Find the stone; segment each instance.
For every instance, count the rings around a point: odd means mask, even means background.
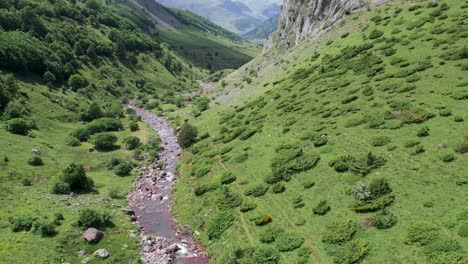
[[[94,228],[89,228],[84,232],[83,237],[86,241],[90,243],[94,243],[97,242],[103,238],[104,234],[100,231]]]
[[[170,245],[170,246],[166,248],[166,253],[168,254],[172,254],[176,252],[180,249],[178,245],[177,244],[174,244]]]
[[[82,250],[78,251],[78,256],[81,256],[79,257],[86,255],[86,251],[85,250]]]
[[[110,254],[109,253],[106,249],[99,249],[95,251],[93,255],[101,258],[105,258],[109,257]]]

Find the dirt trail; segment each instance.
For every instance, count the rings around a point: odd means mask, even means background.
[[[172,187],[175,181],[175,177],[177,172],[176,167],[180,157],[182,150],[179,144],[174,130],[168,121],[163,117],[159,117],[152,113],[143,109],[130,104],[125,106],[127,108],[133,108],[138,116],[142,117],[142,121],[148,123],[150,127],[158,133],[161,140],[161,150],[158,160],[153,162],[151,166],[138,168],[142,175],[135,181],[135,190],[128,195],[128,200],[134,214],[135,223],[141,228],[141,234],[142,260],[148,264],[166,264],[170,263],[185,264],[201,264],[210,263],[206,253],[199,243],[195,239],[189,227],[182,227],[178,225],[173,218],[171,201]],[[162,167],[157,167],[160,162],[164,164]]]

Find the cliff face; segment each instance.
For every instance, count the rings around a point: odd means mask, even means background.
[[[277,31],[270,36],[265,45],[264,50],[267,51],[272,48],[283,49],[291,47],[296,45],[306,38],[319,35],[352,11],[362,7],[384,2],[386,0],[285,0],[281,12],[279,20],[279,25]]]

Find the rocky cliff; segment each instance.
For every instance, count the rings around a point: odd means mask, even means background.
[[[387,0],[285,0],[281,12],[279,20],[279,25],[277,31],[270,36],[265,45],[264,51],[268,51],[273,48],[282,49],[288,48],[296,45],[308,37],[318,36],[339,21],[346,15],[359,8],[382,3]]]

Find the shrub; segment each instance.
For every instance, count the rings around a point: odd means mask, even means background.
[[[221,183],[224,184],[229,184],[235,181],[238,178],[231,172],[228,171],[224,172],[221,176]]]
[[[210,240],[219,239],[224,231],[228,229],[233,223],[235,219],[233,214],[232,211],[226,210],[224,211],[220,211],[215,213],[207,222],[207,233],[208,237]]]
[[[455,155],[451,153],[446,153],[448,154],[444,154],[440,156],[440,160],[444,162],[451,162],[455,160]]]
[[[291,251],[298,248],[303,244],[304,240],[304,238],[300,235],[295,233],[289,232],[283,232],[278,235],[276,239],[276,247],[277,247],[279,251],[284,252]]]
[[[377,136],[372,138],[371,139],[371,145],[374,146],[384,146],[390,143],[391,142],[391,138],[386,136]]]
[[[106,132],[102,132],[102,133],[95,134],[91,139],[91,143],[94,144],[96,149],[101,150],[109,150],[113,148],[118,139],[116,135],[115,134]]]
[[[197,167],[192,171],[192,175],[199,178],[204,176],[211,171],[211,166],[207,165],[197,165]]]
[[[459,236],[463,237],[464,238],[468,238],[468,221],[466,221],[462,223],[459,228],[458,231]]]
[[[312,153],[308,154],[304,153],[301,148],[291,148],[277,151],[278,155],[272,160],[271,166],[273,175],[282,179],[286,179],[292,175],[308,170],[312,168],[316,165],[320,158],[318,154]]]
[[[275,183],[277,184],[274,184],[272,188],[272,192],[276,194],[284,192],[286,188],[284,185],[285,184],[279,183]]]
[[[283,229],[275,226],[269,225],[260,233],[260,241],[263,243],[270,243],[274,242],[278,235],[284,231]]]
[[[120,199],[125,197],[122,194],[122,190],[117,187],[116,187],[113,186],[108,188],[108,194],[110,198],[115,199]]]
[[[87,208],[83,208],[85,209],[80,210],[77,222],[77,225],[82,228],[85,229],[93,227],[96,228],[100,228],[107,227],[112,225],[111,216],[111,215],[108,211],[104,211],[100,212],[95,209]]]
[[[263,196],[268,190],[269,186],[265,184],[259,183],[247,187],[245,191],[245,195],[249,196],[258,197]]]
[[[133,121],[129,123],[129,128],[131,132],[134,132],[139,130],[139,126],[137,122]]]
[[[453,119],[455,122],[463,122],[464,120],[464,118],[460,116],[454,116]]]
[[[387,229],[392,227],[397,223],[397,219],[395,215],[391,213],[386,210],[382,210],[382,211],[378,213],[374,216],[372,218],[372,225],[379,229]]]
[[[40,219],[40,220],[35,221],[32,226],[31,229],[32,232],[40,235],[43,237],[49,237],[55,235],[57,232],[55,228],[56,226],[54,222],[48,221],[44,219]]]
[[[11,133],[21,135],[27,135],[32,128],[31,124],[25,120],[21,118],[16,118],[9,120],[6,125],[6,130],[10,132]]]
[[[369,39],[376,39],[382,36],[383,36],[384,33],[381,31],[374,29],[369,35]]]
[[[305,206],[305,204],[303,200],[302,196],[299,195],[297,196],[293,199],[293,207],[296,208],[300,208]]]
[[[178,135],[178,139],[180,144],[183,148],[187,148],[194,144],[198,135],[198,131],[197,128],[187,123],[184,123],[181,127],[180,131]]]
[[[265,215],[259,215],[251,218],[252,221],[254,221],[255,225],[259,226],[263,226],[272,222],[272,220],[271,215],[267,214]]]
[[[321,216],[327,214],[331,209],[326,200],[321,200],[312,210],[315,215],[319,215]]]
[[[51,193],[56,194],[67,194],[71,192],[70,186],[69,184],[59,180],[56,180],[52,182],[51,189]]]
[[[468,139],[465,139],[463,143],[462,143],[457,147],[456,151],[461,154],[465,154],[468,153]]]
[[[126,176],[130,174],[133,169],[133,164],[129,161],[125,161],[120,163],[114,167],[114,173],[118,176]]]
[[[436,228],[433,226],[429,224],[425,223],[414,223],[407,229],[405,242],[409,244],[414,244],[422,246],[426,245],[438,238],[439,234]]]
[[[37,218],[27,215],[20,215],[16,216],[13,216],[8,219],[9,221],[10,227],[13,232],[28,231],[30,231],[34,222],[38,219]]]
[[[369,185],[369,191],[371,194],[371,198],[374,199],[381,197],[391,192],[392,192],[392,190],[389,185],[387,180],[382,178],[378,178],[371,181],[371,182]]]
[[[103,132],[118,131],[122,129],[123,129],[123,127],[121,121],[117,119],[113,118],[109,118],[105,117],[106,118],[102,118],[94,120],[83,128],[79,128],[72,132],[70,136],[74,137],[80,140],[81,141],[85,141],[92,135]]]
[[[440,253],[436,255],[431,255],[431,257],[429,260],[431,264],[464,264],[468,262],[468,258],[466,254],[461,252],[443,252],[445,253]]]
[[[328,142],[328,138],[326,136],[322,136],[318,138],[314,141],[314,146],[316,147],[320,147],[326,145]]]
[[[70,136],[66,138],[65,143],[67,145],[72,147],[76,147],[81,145],[81,144],[80,140],[74,137],[72,137]]]
[[[44,165],[43,161],[40,157],[36,156],[34,156],[30,158],[27,163],[32,166],[40,166]]]
[[[457,240],[449,238],[439,238],[425,246],[423,250],[426,255],[430,258],[434,257],[442,253],[451,252],[455,252],[460,251],[463,249],[459,242]]]
[[[205,97],[197,97],[199,98],[195,99],[194,104],[198,110],[198,111],[202,112],[208,109],[209,108],[209,104],[210,102],[209,98]]]
[[[243,212],[247,212],[252,210],[256,208],[257,206],[253,201],[249,200],[245,200],[241,205],[240,207],[240,211]]]
[[[75,91],[82,88],[86,87],[88,85],[88,81],[83,77],[81,75],[75,74],[70,77],[68,81],[68,85]]]
[[[258,246],[252,254],[251,263],[260,264],[275,264],[279,263],[280,258],[280,254],[278,250],[275,248],[267,246]]]
[[[364,176],[368,174],[372,171],[384,165],[386,161],[383,157],[379,157],[372,154],[370,151],[366,156],[358,157],[360,158],[355,158],[349,155],[342,156],[330,162],[329,165],[334,168],[338,172],[344,172],[350,170],[356,173],[360,174]]]
[[[217,188],[217,186],[213,184],[206,184],[206,183],[195,187],[194,190],[194,192],[196,196],[200,196],[210,191],[216,190]]]
[[[417,155],[425,152],[425,150],[423,146],[419,145],[418,145],[409,153],[412,155]]]
[[[360,263],[362,260],[368,253],[370,249],[367,241],[360,239],[355,239],[346,244],[336,252],[336,258],[334,259],[334,263],[339,264],[345,264]]]
[[[23,178],[22,181],[22,185],[25,186],[32,186],[32,182],[30,178]]]
[[[441,110],[439,113],[439,115],[443,117],[447,117],[452,115],[452,111],[449,109],[444,109],[445,110]]]
[[[424,137],[429,136],[429,128],[426,126],[422,127],[417,133],[417,136],[420,137]]]
[[[100,107],[99,106],[96,102],[93,102],[89,107],[88,109],[85,109],[80,112],[80,119],[87,122],[103,117],[103,114]]]
[[[315,187],[315,182],[310,180],[307,180],[303,182],[304,189],[309,189],[313,187],[314,185]]]
[[[135,136],[129,136],[131,137],[126,137],[123,141],[124,144],[126,149],[129,150],[133,150],[140,146],[141,144],[141,139]]]
[[[395,197],[391,194],[388,194],[376,199],[365,202],[362,202],[357,204],[352,207],[352,210],[358,212],[373,212],[379,210],[381,210],[393,203]]]
[[[241,205],[242,203],[242,198],[240,194],[233,192],[231,192],[227,186],[223,186],[222,188],[223,192],[223,195],[219,196],[216,201],[216,205],[221,209],[233,209]],[[215,188],[217,187],[216,185]]]
[[[341,244],[351,240],[353,237],[357,230],[357,225],[353,221],[349,220],[339,220],[327,225],[322,237],[322,241],[329,244]]]

